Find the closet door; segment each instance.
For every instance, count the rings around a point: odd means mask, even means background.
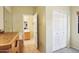
[[[57,11],[54,11],[53,14],[53,51],[55,51],[59,49],[63,48],[67,46],[67,15],[65,13]]]

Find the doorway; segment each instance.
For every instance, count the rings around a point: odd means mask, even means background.
[[[30,43],[36,44],[35,45],[36,49],[38,45],[37,40],[37,14],[35,13],[36,14],[23,15],[23,30],[24,36],[23,34],[24,40],[26,40]],[[27,43],[26,42],[26,44],[27,44]]]

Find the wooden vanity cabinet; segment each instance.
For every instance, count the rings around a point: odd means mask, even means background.
[[[24,40],[30,40],[30,39],[31,35],[30,37],[30,32],[24,32]]]

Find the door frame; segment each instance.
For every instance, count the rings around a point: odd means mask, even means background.
[[[39,48],[39,34],[38,36],[39,30],[39,26],[38,22],[39,23],[37,18],[37,48]],[[34,14],[36,14],[38,17],[37,13],[32,14],[23,14],[23,16],[21,17],[28,16],[34,16]],[[23,25],[23,34],[24,32],[24,24]],[[22,23],[24,23],[24,20],[23,21]],[[35,41],[35,43],[36,43],[36,42]]]

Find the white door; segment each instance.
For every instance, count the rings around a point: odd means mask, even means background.
[[[35,41],[36,49],[37,47],[37,14],[36,12],[33,16],[33,38]]]
[[[53,14],[53,49],[52,47],[53,51],[55,51],[59,49],[63,48],[67,46],[67,15],[65,13],[57,11],[54,11]]]

